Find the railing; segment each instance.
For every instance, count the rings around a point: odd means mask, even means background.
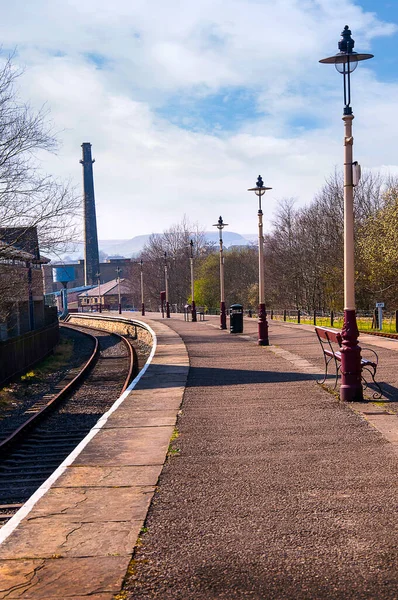
[[[344,313],[335,311],[325,312],[327,311],[311,311],[288,309],[283,310],[279,309],[273,309],[268,312],[268,319],[295,323],[308,324],[324,327],[334,327],[340,330],[343,326],[343,321]],[[383,311],[382,331],[379,328],[375,311],[356,311],[358,329],[361,331],[381,331],[384,333],[398,333],[398,311]]]
[[[59,342],[59,327],[58,321],[47,326],[20,336],[14,337],[0,343],[0,387],[18,375],[23,373],[28,369],[51,353],[54,347]]]

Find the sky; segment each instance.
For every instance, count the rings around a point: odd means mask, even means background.
[[[1,60],[15,50],[14,63],[25,70],[18,83],[20,99],[37,109],[45,104],[61,145],[57,155],[40,155],[40,168],[56,177],[69,180],[82,192],[81,143],[92,142],[99,239],[128,239],[138,235],[162,231],[186,218],[208,231],[221,215],[231,231],[248,234],[257,232],[257,198],[246,190],[254,186],[259,173],[270,190],[263,200],[265,227],[269,228],[281,198],[295,198],[298,206],[308,204],[343,160],[343,103],[342,76],[330,65],[319,64],[319,59],[335,54],[342,29],[347,23],[351,28],[356,51],[374,53],[375,59],[360,63],[352,78],[352,103],[354,115],[354,157],[363,168],[398,174],[398,49],[398,0],[157,0],[19,0],[0,0],[1,12],[0,26]]]

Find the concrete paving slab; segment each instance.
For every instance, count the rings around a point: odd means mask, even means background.
[[[130,396],[125,400],[124,405],[133,411],[135,410],[140,411],[146,410],[150,411],[169,410],[173,410],[177,413],[180,407],[183,397],[184,387],[173,387],[171,386],[164,390],[156,389],[156,394],[149,396],[147,392],[140,394],[141,395]]]
[[[163,426],[159,427],[139,427],[132,429],[121,428],[115,429],[101,429],[90,443],[75,460],[75,465],[97,465],[106,466],[115,465],[119,466],[128,465],[146,465],[163,464],[173,430],[173,426]]]
[[[51,488],[43,498],[35,505],[27,518],[27,523],[39,519],[44,525],[46,517],[51,517],[59,515],[66,515],[71,521],[94,522],[138,520],[145,511],[149,504],[153,491],[153,487],[92,487],[82,488]],[[3,543],[8,545],[7,540]]]
[[[107,487],[146,486],[151,487],[156,485],[163,465],[151,465],[129,466],[118,467],[114,466],[109,467],[99,466],[92,466],[84,467],[71,465],[52,486],[54,489],[58,487],[62,488],[71,487]]]
[[[103,426],[103,429],[120,428],[154,427],[165,426],[174,426],[176,422],[176,413],[175,409],[171,410],[153,410],[149,411],[131,410],[131,406],[123,404],[116,412],[111,415]]]
[[[41,600],[47,600],[54,597],[55,590],[57,590],[57,600],[66,600],[73,596],[82,597],[97,594],[98,592],[115,594],[120,588],[125,573],[126,563],[125,557],[91,557],[86,558],[66,558],[46,560],[5,560],[0,563],[0,599],[14,600],[18,599]]]
[[[98,537],[98,521],[86,522],[71,519],[69,514],[45,517],[39,521],[30,518],[23,528],[16,531],[16,536],[9,548],[6,542],[0,546],[0,559],[28,559],[78,557],[124,556],[129,558],[139,534],[142,524],[142,516],[140,521],[101,521],[101,528],[102,536]],[[147,507],[145,507],[144,516],[145,517]]]

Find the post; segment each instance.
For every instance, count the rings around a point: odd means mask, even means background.
[[[363,400],[363,390],[361,380],[361,350],[358,344],[358,338],[359,334],[356,320],[355,301],[354,239],[353,187],[360,175],[356,169],[356,179],[354,183],[353,170],[353,146],[352,125],[353,117],[351,103],[351,74],[355,69],[359,61],[367,60],[373,58],[372,54],[353,52],[355,42],[352,38],[351,31],[347,24],[341,34],[341,39],[338,44],[339,53],[319,61],[324,64],[333,64],[343,76],[344,104],[343,118],[344,126],[344,320],[342,332],[341,363],[341,377],[340,400],[352,402]]]
[[[382,331],[383,325],[383,321],[382,310],[383,310],[381,306],[379,306],[377,310],[378,310],[378,328],[381,332]]]
[[[284,309],[283,314],[283,319],[285,323],[286,321],[286,309]]]
[[[398,333],[398,310],[396,310],[395,313],[395,332]]]
[[[98,288],[99,304],[99,312],[102,313],[101,298],[101,288],[100,273],[97,273]]]
[[[140,275],[141,295],[141,312],[142,316],[145,316],[145,312],[144,295],[144,289],[143,270],[143,261],[141,258],[140,263]]]
[[[259,244],[259,295],[258,318],[258,344],[261,345],[268,346],[269,344],[268,326],[267,315],[265,305],[264,267],[264,251],[263,244],[264,246],[263,227],[263,212],[261,208],[261,195],[262,190],[260,190],[258,198],[259,196],[258,224],[259,232],[258,236]]]
[[[122,313],[121,300],[120,280],[120,275],[118,278],[118,313],[120,314]]]
[[[334,312],[335,311],[331,310],[330,317],[330,326],[333,327],[334,325]]]
[[[226,321],[225,297],[224,274],[224,264],[223,247],[223,243],[221,235],[221,229],[220,231],[220,329],[223,330],[227,328]]]
[[[28,278],[28,294],[29,316],[29,326],[31,331],[33,331],[35,327],[34,318],[34,307],[33,292],[32,269],[32,265],[30,262],[26,265],[28,266],[28,270],[27,274]],[[64,296],[63,299],[64,302]]]
[[[344,124],[344,322],[342,332],[341,365],[341,376],[340,399],[349,402],[363,400],[363,390],[361,380],[361,350],[358,344],[358,338],[359,334],[356,321],[355,298],[354,241],[353,187],[352,167],[353,159],[353,145],[352,128],[353,114],[344,114],[343,118]]]
[[[313,317],[313,323],[315,327],[316,325],[316,310],[314,310]]]
[[[300,309],[298,309],[297,312],[297,320],[298,324],[300,324],[301,314]]]
[[[192,305],[191,316],[192,322],[197,322],[196,305],[195,306],[194,293],[194,265],[193,250],[193,246],[194,244],[192,239],[191,238],[190,245],[190,259],[191,281],[191,297]]]
[[[120,274],[121,270],[120,267],[118,267],[116,268],[118,283],[118,313],[120,314],[122,313],[121,304],[121,299],[120,280]]]
[[[170,312],[169,297],[168,276],[167,258],[167,254],[165,251],[164,255],[165,259],[165,264],[164,268],[165,272],[165,287],[166,313],[166,318],[170,318]]]

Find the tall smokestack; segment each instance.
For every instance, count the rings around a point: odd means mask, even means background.
[[[92,164],[96,161],[92,160],[91,149],[91,143],[82,143],[82,159],[80,162],[83,166],[84,209],[84,231],[85,235],[84,262],[84,267],[85,285],[97,285],[99,269],[99,254],[94,191],[93,170]]]

